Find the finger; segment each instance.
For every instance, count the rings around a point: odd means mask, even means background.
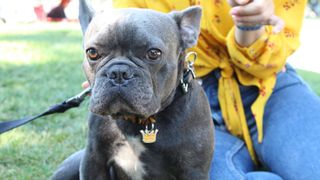
[[[279,17],[275,15],[273,15],[269,20],[269,24],[273,26],[274,26],[273,29],[273,33],[276,34],[280,32],[285,26],[285,22]]]
[[[232,16],[234,20],[234,21],[239,22],[246,23],[257,24],[270,25],[275,26],[279,23],[280,23],[281,20],[282,19],[275,15],[272,15],[269,17],[268,13],[266,13],[262,14],[249,16]]]
[[[82,88],[85,89],[89,87],[90,87],[90,85],[88,81],[86,81],[82,83]]]
[[[280,32],[285,26],[285,22],[279,17],[275,15],[272,15],[269,19],[265,20],[265,16],[261,15],[256,15],[258,16],[251,16],[237,17],[235,16],[233,17],[236,24],[249,25],[255,25],[259,24],[264,25],[272,25],[273,27],[273,33],[276,34]]]
[[[251,3],[250,3],[246,5],[233,7],[230,12],[232,14],[230,15],[243,16],[248,16],[255,15],[259,14],[263,12],[263,8],[259,3],[255,2]]]
[[[252,0],[235,0],[235,2],[239,5],[244,5],[250,2]]]
[[[238,4],[233,0],[228,0],[229,5],[232,7],[238,6]]]
[[[268,25],[270,17],[273,15],[273,12],[269,11],[265,11],[262,13],[254,15],[242,16],[232,16],[235,22],[240,22],[248,24],[255,24],[253,25],[259,24],[264,25]]]
[[[239,22],[240,23],[236,23],[238,27],[239,26],[251,26],[252,24],[243,23]]]
[[[233,16],[233,18],[236,23],[236,24],[241,23],[254,25],[259,24],[266,24],[262,22],[265,21],[265,17],[262,15],[254,15],[252,16]]]

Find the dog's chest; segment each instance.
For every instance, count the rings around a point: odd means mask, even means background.
[[[139,137],[127,137],[127,140],[120,146],[118,150],[115,154],[114,157],[114,161],[118,167],[122,169],[128,176],[132,178],[132,180],[139,180],[143,179],[143,178],[146,173],[144,166],[145,166],[143,162],[141,161],[141,157],[142,153],[146,151],[146,149],[141,141]]]

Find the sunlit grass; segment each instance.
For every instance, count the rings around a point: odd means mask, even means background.
[[[301,75],[304,80],[305,80],[312,90],[314,90],[317,95],[320,96],[320,74],[318,73],[311,72],[303,70],[299,70],[296,72]]]
[[[39,113],[44,110],[49,106],[62,101],[66,98],[74,95],[82,90],[80,86],[84,78],[81,67],[82,58],[83,58],[81,47],[81,33],[77,24],[67,24],[66,26],[62,24],[37,24],[35,25],[21,25],[9,27],[5,26],[0,28],[0,121],[10,120]],[[85,143],[87,106],[87,101],[78,109],[71,110],[62,115],[57,115],[43,118],[7,133],[0,135],[0,179],[48,179],[59,163],[71,153],[83,147]]]

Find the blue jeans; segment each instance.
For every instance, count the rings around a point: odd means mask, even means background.
[[[243,141],[232,135],[228,132],[222,118],[221,111],[218,100],[218,80],[220,76],[219,70],[215,70],[203,79],[203,86],[209,99],[212,112],[212,116],[215,126],[215,149],[211,172],[210,171],[211,179],[220,180],[244,179],[263,180],[283,179],[288,180],[309,180],[320,179],[320,99],[310,89],[296,73],[291,66],[286,65],[286,72],[280,72],[277,76],[277,82],[274,91],[265,107],[264,122],[264,138],[262,143],[258,143],[256,126],[251,112],[250,107],[258,95],[258,91],[257,87],[239,86],[248,124],[256,153],[264,171],[258,171],[251,159]]]

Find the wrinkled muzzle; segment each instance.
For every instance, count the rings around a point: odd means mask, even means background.
[[[99,69],[95,77],[90,105],[90,110],[94,113],[101,115],[118,115],[122,116],[131,115],[135,115],[141,117],[147,117],[155,113],[160,107],[160,103],[157,99],[155,95],[153,90],[153,86],[150,73],[142,68],[137,66],[133,62],[123,60],[119,61],[115,61],[108,63]]]

